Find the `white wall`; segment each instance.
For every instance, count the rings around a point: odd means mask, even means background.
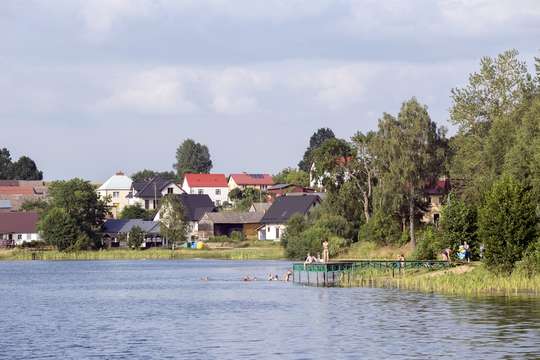
[[[35,233],[25,233],[23,234],[12,234],[12,238],[15,242],[15,245],[21,245],[25,242],[36,241],[41,240],[39,234]]]
[[[223,203],[229,201],[228,197],[229,191],[229,187],[190,187],[185,178],[182,187],[185,192],[189,194],[207,194],[217,207],[224,204]],[[217,190],[219,190],[219,194],[215,194]]]
[[[286,225],[282,224],[268,224],[264,226],[264,228],[259,230],[258,232],[258,236],[259,240],[265,240],[280,241],[283,234],[286,228]],[[261,233],[261,230],[266,231],[266,235],[264,239]]]

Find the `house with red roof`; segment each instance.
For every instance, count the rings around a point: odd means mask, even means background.
[[[239,188],[243,190],[247,188],[253,188],[257,189],[261,191],[267,191],[268,187],[274,185],[273,177],[269,174],[250,174],[243,172],[245,173],[231,174],[229,178],[228,183],[229,190]]]
[[[188,194],[208,195],[215,205],[216,206],[221,206],[226,202],[228,202],[229,187],[228,186],[227,180],[224,174],[197,174],[189,173],[184,175],[184,178],[182,184],[182,189]]]
[[[429,183],[424,189],[424,196],[426,197],[426,201],[428,205],[427,211],[423,215],[422,221],[425,223],[429,223],[438,224],[440,217],[442,207],[447,197],[451,190],[451,184],[449,178],[440,178],[433,182]]]

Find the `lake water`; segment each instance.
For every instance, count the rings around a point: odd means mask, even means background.
[[[192,260],[186,261],[16,262],[0,262],[0,302],[2,309],[0,316],[0,359],[316,359],[387,359],[465,358],[474,359],[522,358],[540,359],[540,300],[495,298],[469,299],[386,289],[357,288],[353,289],[303,287],[288,283],[263,281],[269,272],[284,274],[290,263],[262,261],[245,262]],[[247,274],[259,277],[259,281],[244,282],[240,279]],[[209,282],[201,281],[203,276],[209,276]]]

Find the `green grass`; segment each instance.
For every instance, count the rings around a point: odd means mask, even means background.
[[[356,260],[365,259],[396,259],[401,253],[408,259],[412,252],[409,245],[401,247],[395,246],[380,246],[374,242],[362,241],[353,244],[351,247],[338,257],[338,259],[358,259]]]
[[[471,268],[463,267],[433,272],[425,270],[407,270],[404,274],[393,277],[388,271],[384,271],[372,269],[358,271],[352,275],[350,286],[363,286],[386,287],[414,290],[418,291],[460,295],[473,295],[496,294],[510,295],[519,294],[529,294],[540,295],[540,275],[529,277],[515,273],[509,276],[497,275],[487,271],[483,265],[478,265]],[[471,270],[465,272],[460,270]]]
[[[256,247],[251,247],[224,249],[200,250],[182,248],[174,250],[156,248],[145,250],[116,249],[96,251],[64,252],[60,252],[55,250],[35,251],[22,249],[4,250],[0,250],[0,260],[32,260],[32,253],[35,253],[38,260],[108,260],[153,259],[215,259],[238,260],[261,260],[284,259],[283,248],[276,246],[270,246],[266,247],[258,246]]]

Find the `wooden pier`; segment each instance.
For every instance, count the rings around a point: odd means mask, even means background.
[[[415,261],[385,260],[345,260],[343,261],[334,261],[326,263],[311,263],[307,264],[301,263],[297,263],[293,264],[293,282],[298,284],[321,287],[328,287],[339,286],[341,281],[350,281],[351,277],[355,270],[370,268],[374,269],[387,270],[394,276],[400,274],[408,269],[421,269],[438,270],[450,267],[457,264],[445,261],[429,260],[425,261],[421,260]]]

